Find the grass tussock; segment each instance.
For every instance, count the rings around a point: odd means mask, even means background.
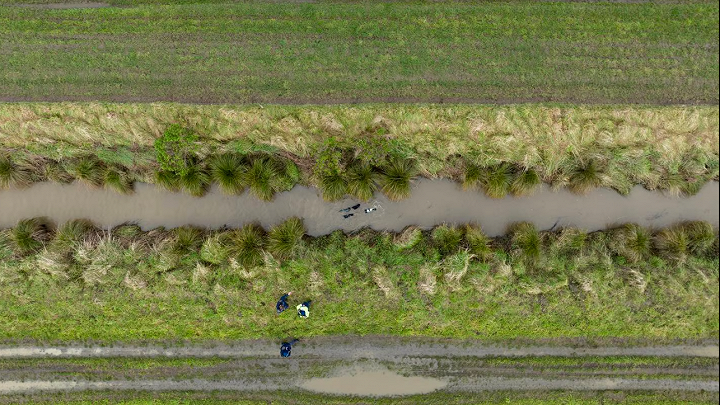
[[[463,238],[463,230],[457,227],[444,224],[437,227],[432,231],[432,239],[434,244],[442,256],[450,254],[458,250]]]
[[[20,256],[23,256],[38,252],[44,245],[52,239],[52,232],[48,221],[44,218],[32,218],[19,221],[10,234],[10,242],[15,253]]]
[[[347,177],[347,192],[356,198],[364,201],[368,201],[372,198],[374,193],[377,189],[377,185],[376,181],[379,179],[379,175],[375,171],[369,164],[357,163],[349,167]]]
[[[124,224],[114,227],[111,231],[111,235],[115,238],[125,243],[126,245],[144,233],[139,226],[134,224]]]
[[[476,189],[480,186],[480,182],[484,175],[484,170],[480,166],[472,164],[466,164],[463,172],[462,179],[462,185],[463,189]]]
[[[551,250],[562,256],[574,257],[582,252],[586,245],[588,240],[588,233],[581,229],[573,228],[564,228],[553,235],[551,243]]]
[[[541,183],[541,179],[538,173],[533,169],[525,169],[517,172],[509,187],[509,191],[515,196],[527,196],[533,193]]]
[[[198,164],[192,164],[187,166],[183,173],[178,176],[179,185],[184,191],[193,196],[199,197],[204,195],[207,191],[210,184],[210,176],[202,166]]]
[[[401,233],[397,234],[393,237],[393,243],[397,250],[404,250],[409,249],[415,246],[422,241],[423,237],[422,231],[416,227],[413,226],[405,228]]]
[[[202,228],[190,226],[182,226],[174,229],[170,231],[171,235],[171,250],[175,253],[180,254],[184,254],[198,251],[203,243],[205,231]]]
[[[209,237],[204,241],[199,252],[200,257],[203,261],[211,264],[220,265],[226,262],[230,254],[228,245],[227,234],[223,233],[221,234],[216,234]]]
[[[15,187],[23,187],[31,184],[32,180],[31,172],[27,169],[13,162],[10,157],[0,153],[0,189]]]
[[[75,180],[74,179],[73,175],[69,173],[61,163],[55,160],[47,159],[42,166],[40,170],[43,178],[49,181],[55,182],[63,184],[68,184]]]
[[[68,251],[74,248],[81,243],[91,234],[96,234],[99,230],[92,221],[85,219],[75,219],[67,222],[59,226],[52,241],[51,246],[53,249],[63,251]]]
[[[323,198],[327,201],[336,201],[344,197],[348,192],[348,185],[346,179],[339,172],[336,171],[324,174],[320,178],[320,182],[319,186],[322,192]]]
[[[380,181],[383,192],[392,200],[398,200],[409,196],[411,189],[411,179],[417,175],[417,167],[415,161],[411,159],[407,159],[399,157],[390,157],[381,171]]]
[[[652,248],[652,235],[650,231],[636,224],[627,224],[610,232],[611,237],[610,248],[616,253],[626,258],[632,262],[640,262],[650,256]]]
[[[492,259],[494,255],[494,251],[492,247],[492,239],[490,238],[484,233],[479,225],[465,225],[465,237],[468,247],[468,252],[483,261],[488,261]]]
[[[687,234],[689,239],[689,248],[692,253],[696,255],[703,255],[711,253],[713,246],[717,241],[717,234],[710,223],[702,221],[692,221],[681,224]]]
[[[104,164],[96,157],[92,155],[87,155],[74,159],[66,170],[77,179],[82,182],[92,187],[101,187],[104,183],[106,171],[107,170]]]
[[[541,236],[534,224],[527,222],[522,222],[511,225],[509,229],[511,246],[512,253],[526,263],[532,265],[537,264],[542,255],[543,245]]]
[[[483,169],[479,183],[487,195],[492,198],[502,198],[506,196],[513,181],[513,171],[511,166],[506,162]]]
[[[242,156],[232,153],[227,153],[211,158],[209,166],[212,179],[216,182],[225,193],[232,195],[238,195],[242,193],[245,187],[246,180],[246,176],[248,169]]]
[[[278,258],[286,258],[292,255],[300,243],[305,232],[305,227],[301,218],[293,217],[274,227],[270,231],[268,235],[268,251]]]
[[[245,226],[239,230],[234,231],[230,234],[231,248],[231,253],[234,259],[241,265],[246,268],[260,265],[263,261],[263,255],[266,244],[266,238],[264,230],[260,227],[256,225],[251,224]]]
[[[272,200],[276,192],[282,191],[284,187],[284,166],[278,161],[269,157],[256,157],[251,163],[246,175],[246,183],[254,195],[262,200],[267,201]]]
[[[595,159],[591,159],[584,162],[579,162],[571,171],[568,185],[568,189],[573,192],[579,194],[585,194],[592,189],[602,186],[603,182],[602,178],[603,174],[602,169],[599,162]]]
[[[155,174],[155,184],[156,184],[165,189],[174,192],[180,191],[181,186],[180,181],[180,177],[176,174],[170,171],[159,170]]]
[[[132,194],[134,191],[133,184],[132,180],[127,172],[121,169],[111,167],[106,170],[103,181],[105,187],[113,190],[118,192],[122,194]]]
[[[690,249],[688,235],[682,227],[676,227],[660,231],[654,238],[655,246],[661,256],[674,262],[679,263],[683,263],[687,258]]]

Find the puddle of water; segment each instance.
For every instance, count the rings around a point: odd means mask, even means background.
[[[447,382],[435,378],[419,377],[406,377],[384,368],[363,366],[339,371],[337,376],[325,378],[313,378],[298,385],[301,388],[317,392],[342,395],[373,396],[391,396],[425,394],[445,387]]]
[[[478,223],[490,237],[505,234],[509,224],[520,221],[531,221],[540,229],[567,226],[574,226],[591,231],[603,229],[618,223],[634,222],[647,227],[664,227],[683,220],[705,220],[718,227],[720,219],[719,182],[709,182],[695,197],[671,197],[636,186],[628,197],[607,189],[597,189],[582,197],[563,190],[554,192],[544,185],[532,197],[492,199],[480,192],[463,190],[455,183],[448,180],[419,179],[415,184],[410,197],[398,202],[389,201],[383,194],[376,194],[372,203],[363,203],[351,218],[345,219],[339,210],[357,203],[350,199],[330,203],[323,201],[317,189],[297,186],[290,191],[278,194],[272,202],[264,202],[247,193],[239,196],[226,196],[214,186],[205,197],[197,198],[181,193],[173,193],[148,184],[136,184],[134,195],[122,195],[109,190],[91,189],[81,184],[38,183],[27,189],[0,190],[0,228],[8,228],[25,218],[45,216],[58,223],[80,218],[86,218],[105,228],[133,221],[145,229],[163,226],[170,228],[185,225],[193,225],[216,229],[223,226],[238,227],[255,221],[267,228],[293,216],[303,217],[309,236],[319,236],[341,229],[347,232],[367,227],[379,230],[398,231],[413,224],[425,229],[444,223]],[[366,214],[364,208],[377,207],[376,211]]]

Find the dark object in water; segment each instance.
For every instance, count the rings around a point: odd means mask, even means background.
[[[339,212],[348,212],[352,210],[355,210],[359,208],[361,204],[356,204],[352,206],[342,209],[339,210]]]

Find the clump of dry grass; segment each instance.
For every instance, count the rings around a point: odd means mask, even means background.
[[[627,224],[619,228],[610,231],[611,238],[609,246],[615,253],[623,256],[632,262],[638,262],[647,258],[651,254],[652,244],[652,235],[648,230],[636,224]]]
[[[438,267],[427,264],[424,265],[419,268],[419,278],[418,287],[421,293],[432,296],[436,293],[437,279],[435,273]]]
[[[393,243],[397,249],[402,250],[409,249],[415,246],[421,241],[423,236],[422,232],[419,228],[412,226],[405,228],[401,233],[393,235]]]
[[[384,266],[375,266],[372,271],[372,276],[373,280],[378,287],[384,294],[386,298],[391,299],[395,299],[399,297],[399,292],[390,278],[388,274],[387,268]]]
[[[216,234],[209,237],[204,241],[200,250],[200,256],[202,260],[208,263],[219,265],[224,263],[227,261],[229,254],[229,249],[227,245],[227,234],[222,233],[220,234]]]
[[[470,266],[470,262],[475,257],[467,251],[460,251],[444,259],[442,265],[445,281],[452,290],[457,290],[461,288],[461,281],[467,273]]]

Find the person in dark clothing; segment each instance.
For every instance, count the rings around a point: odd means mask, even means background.
[[[299,339],[293,339],[292,341],[288,342],[283,342],[281,346],[281,350],[280,351],[281,357],[290,357],[291,353],[291,349],[293,344],[299,341]]]
[[[276,305],[276,310],[278,315],[279,314],[289,308],[289,304],[287,303],[287,299],[292,293],[292,291],[291,291],[282,296],[278,301]]]

